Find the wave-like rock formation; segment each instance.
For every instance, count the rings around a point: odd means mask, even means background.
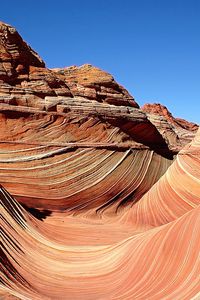
[[[179,153],[177,159],[158,183],[152,187],[146,195],[121,218],[97,221],[83,217],[77,219],[66,215],[64,224],[59,224],[59,219],[53,223],[38,221],[24,210],[5,189],[1,188],[2,239],[3,245],[1,252],[2,262],[1,267],[2,295],[11,294],[22,299],[180,299],[197,299],[200,288],[199,276],[200,272],[199,254],[200,250],[200,213],[199,209],[200,197],[200,131],[193,143]],[[76,239],[71,238],[76,234]],[[174,184],[181,182],[178,186]]]
[[[200,291],[200,263],[199,259],[200,243],[199,231],[200,227],[199,209],[200,197],[200,132],[197,125],[175,119],[162,107],[147,105],[141,109],[132,96],[107,73],[90,65],[77,66],[49,70],[38,54],[27,45],[13,27],[4,23],[0,23],[0,120],[1,124],[0,139],[0,214],[1,218],[0,299],[41,300],[50,299],[130,299],[149,300],[172,299],[198,299]]]

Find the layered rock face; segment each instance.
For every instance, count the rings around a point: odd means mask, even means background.
[[[196,133],[198,126],[179,119],[174,119],[167,109],[159,105],[147,105],[140,109],[134,98],[107,73],[88,64],[78,67],[48,69],[42,60],[22,39],[14,28],[4,23],[0,23],[0,184],[0,205],[2,238],[0,268],[0,299],[153,299],[190,299],[197,296],[200,289],[198,277],[200,269],[198,258],[200,247],[199,229],[200,177],[200,132]]]
[[[180,127],[186,130],[189,130],[196,133],[197,131],[199,126],[197,124],[189,122],[183,119],[178,118],[174,118],[172,114],[169,111],[166,106],[164,106],[158,103],[154,103],[156,104],[145,104],[142,108],[143,111],[150,114],[153,114],[165,117],[168,122],[172,124],[176,127]]]
[[[142,111],[144,111],[147,115],[150,121],[154,124],[165,139],[167,143],[172,145],[172,147],[177,148],[180,150],[182,146],[188,143],[194,138],[195,134],[197,131],[199,126],[195,123],[189,122],[183,119],[178,118],[174,118],[173,116],[166,107],[160,104],[156,103],[154,104],[146,104],[142,107]]]
[[[2,237],[3,247],[1,253],[1,280],[3,285],[0,289],[0,294],[3,298],[10,294],[19,299],[130,299],[180,299],[197,299],[200,290],[199,277],[200,266],[199,262],[200,240],[199,234],[200,226],[199,212],[200,194],[200,147],[200,131],[192,143],[178,154],[177,159],[167,171],[165,175],[150,189],[148,193],[122,216],[109,219],[104,217],[102,221],[89,218],[87,213],[77,217],[68,216],[62,217],[58,213],[48,217],[46,221],[39,221],[22,208],[3,187],[0,191],[3,235]]]
[[[138,104],[134,100],[132,96],[123,87],[116,83],[113,77],[109,74],[89,64],[84,65],[80,67],[74,66],[62,69],[52,69],[58,75],[64,75],[65,81],[68,85],[73,96],[78,96],[98,101],[98,102],[112,104],[119,106],[119,105],[128,106],[139,108]]]

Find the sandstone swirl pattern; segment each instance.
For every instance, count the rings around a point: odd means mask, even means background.
[[[200,288],[200,263],[199,259],[200,243],[200,213],[199,209],[200,193],[200,174],[199,170],[200,160],[199,156],[200,146],[200,130],[193,143],[179,153],[177,159],[162,178],[149,191],[138,203],[141,207],[133,206],[123,217],[109,218],[102,220],[88,219],[83,215],[75,221],[76,217],[66,216],[63,224],[39,221],[30,215],[11,197],[5,189],[1,187],[1,219],[3,248],[2,249],[1,279],[3,284],[1,291],[2,295],[9,293],[21,299],[197,299]],[[182,175],[181,182],[176,191],[172,186],[166,193],[162,193],[166,185],[174,181],[179,182]],[[154,193],[155,202],[148,206],[148,202]],[[76,240],[69,240],[72,234],[77,235]],[[175,201],[172,211],[170,205]],[[173,173],[173,181],[169,180]],[[88,234],[90,240],[87,244]]]
[[[1,229],[0,254],[0,299],[40,300],[109,299],[169,300],[200,299],[200,206],[200,131],[197,125],[175,118],[164,108],[158,105],[148,105],[140,109],[134,98],[107,73],[89,65],[50,70],[46,68],[44,62],[22,39],[14,28],[4,23],[0,23],[0,182],[0,223]]]

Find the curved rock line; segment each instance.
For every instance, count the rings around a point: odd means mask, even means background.
[[[0,185],[0,266],[0,299],[45,300],[134,300],[198,300],[200,291],[200,157],[200,129],[197,133],[198,125],[175,117],[161,104],[148,104],[141,108],[127,90],[118,84],[110,74],[90,65],[76,66],[60,69],[48,69],[38,54],[25,43],[15,28],[0,21]]]
[[[167,296],[168,299],[189,299],[197,294],[199,286],[200,262],[198,258],[200,247],[199,231],[200,227],[199,208],[194,209],[171,223],[130,237],[113,245],[103,246],[70,246],[59,244],[40,234],[34,226],[34,222],[21,207],[17,207],[15,217],[10,209],[2,210],[3,220],[2,225],[6,233],[3,237],[4,245],[4,253],[15,271],[16,281],[6,275],[6,271],[2,268],[4,284],[11,294],[20,296],[20,299],[52,299],[56,298],[61,299],[66,294],[68,299],[82,299],[86,299],[110,297],[112,299],[132,299],[136,297],[140,299],[161,299]],[[16,202],[2,189],[0,193],[6,195],[4,202]],[[148,250],[148,256],[144,255]],[[24,228],[24,218],[26,219],[25,224]]]
[[[199,170],[200,160],[198,156],[188,156],[190,150],[197,149],[200,145],[200,130],[192,144],[186,147],[163,176],[146,194],[143,198],[122,217],[128,221],[121,224],[121,232],[126,231],[127,237],[122,233],[117,235],[113,229],[118,223],[122,218],[113,218],[98,223],[91,219],[78,219],[79,234],[74,245],[68,235],[69,230],[76,232],[72,225],[44,222],[36,220],[23,209],[8,193],[3,187],[0,191],[1,207],[1,221],[3,246],[2,250],[6,268],[1,264],[1,275],[3,282],[2,293],[9,293],[23,299],[61,299],[65,295],[70,299],[101,299],[106,297],[112,299],[190,299],[198,295],[200,287],[200,262],[198,257],[200,249],[200,238],[199,234],[200,226],[200,186],[199,182],[200,176]],[[103,229],[103,231],[96,241],[96,234],[91,236],[93,242],[88,245],[85,238],[90,231],[92,222],[96,232]],[[147,200],[152,194],[155,205],[148,206]],[[172,188],[166,193],[157,193],[162,191],[166,184]],[[180,184],[177,189],[173,188],[173,182],[179,180]],[[175,200],[173,214],[166,208],[171,206]],[[51,236],[53,227],[59,238]],[[190,192],[185,193],[189,186],[194,186]],[[142,232],[136,230],[140,222]],[[66,220],[73,217],[76,225],[75,217],[66,216]],[[172,173],[175,177],[170,181]],[[111,237],[107,232],[112,232]],[[164,213],[164,219],[160,216]],[[173,197],[172,189],[175,193]]]

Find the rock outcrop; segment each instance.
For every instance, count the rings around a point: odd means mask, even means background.
[[[79,67],[74,66],[62,69],[53,69],[54,72],[59,75],[64,75],[65,81],[70,88],[73,96],[78,96],[90,99],[95,100],[101,103],[105,103],[117,105],[130,106],[134,107],[139,108],[138,104],[137,104],[132,96],[123,87],[116,83],[113,77],[109,74],[89,64],[84,65]]]
[[[78,67],[48,69],[42,60],[23,40],[12,26],[0,22],[0,185],[0,206],[2,237],[0,267],[0,298],[5,299],[126,299],[190,299],[196,296],[200,289],[198,277],[200,268],[198,257],[200,249],[199,229],[200,177],[200,131],[196,133],[198,126],[179,119],[175,119],[162,105],[145,105],[141,110],[132,96],[107,73],[88,64]]]
[[[44,96],[62,96],[71,97],[78,96],[98,101],[99,102],[104,102],[116,105],[125,105],[138,108],[139,107],[132,97],[125,89],[115,82],[114,78],[109,74],[101,70],[90,65],[84,65],[80,67],[71,67],[63,69],[56,69],[52,70],[45,68],[45,64],[32,48],[26,44],[18,33],[14,27],[0,22],[0,85],[1,101],[6,103],[38,108],[42,108]]]
[[[143,111],[150,114],[154,114],[162,117],[162,116],[170,123],[176,127],[180,127],[183,129],[191,131],[196,133],[198,129],[199,126],[196,124],[185,120],[180,118],[175,118],[169,111],[166,106],[163,105],[158,103],[153,103],[155,104],[145,104],[142,108]]]
[[[165,139],[167,143],[171,146],[171,148],[179,150],[193,139],[197,131],[199,126],[197,124],[178,118],[173,117],[173,116],[166,107],[160,104],[156,103],[152,104],[146,104],[141,108],[147,115],[150,121],[154,124]]]
[[[29,70],[29,66],[41,67],[43,68],[46,66],[42,60],[34,50],[26,44],[18,33],[15,28],[7,24],[0,22],[0,80],[10,83],[14,83],[17,79],[22,80],[27,78],[26,75]]]

